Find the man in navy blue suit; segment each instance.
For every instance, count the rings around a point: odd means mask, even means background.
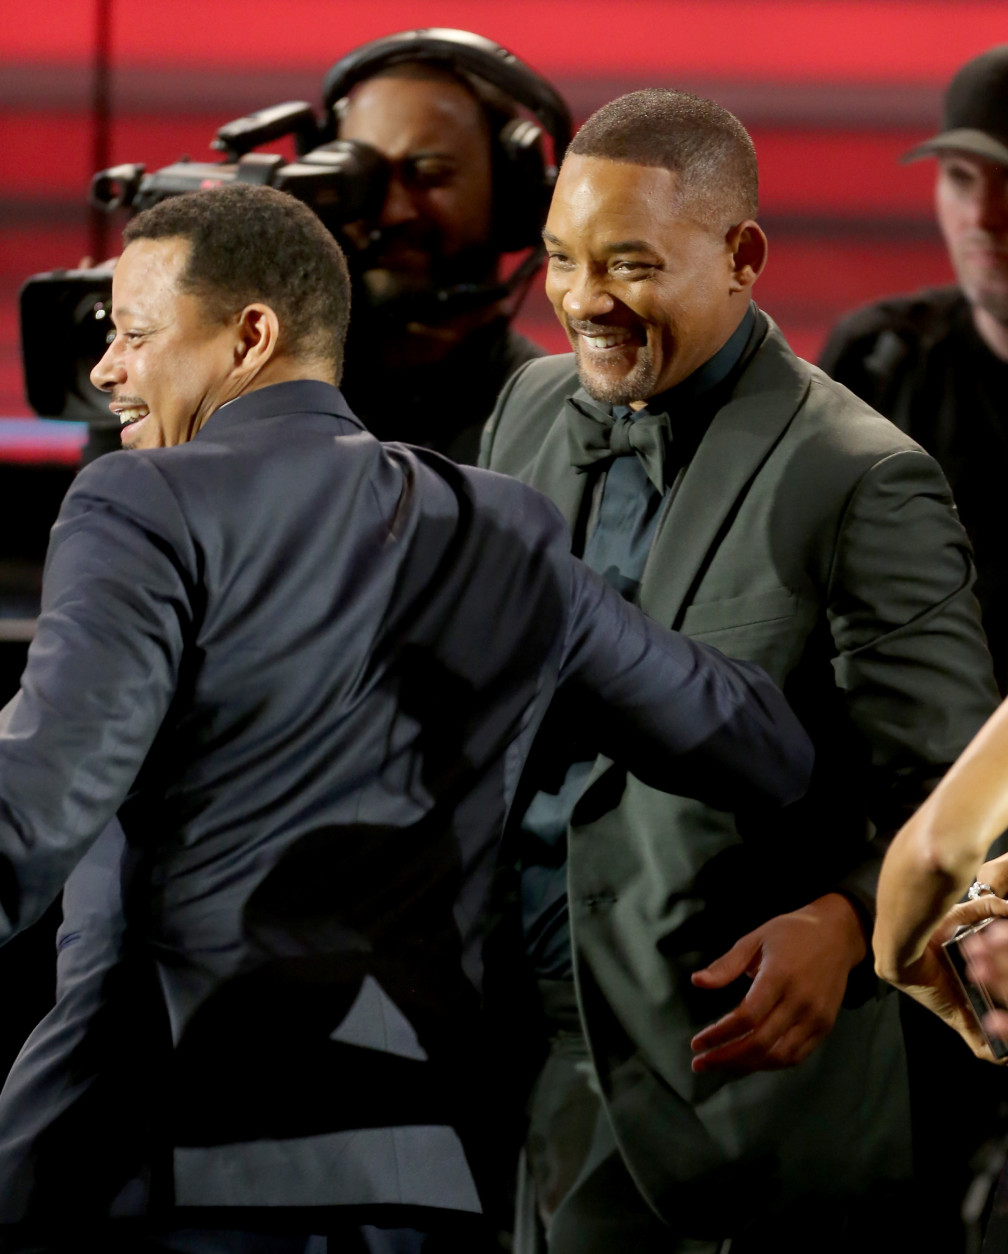
[[[341,1251],[397,1228],[416,1250],[430,1230],[471,1250],[481,1248],[488,1125],[479,1015],[484,908],[501,834],[528,748],[557,687],[579,693],[580,726],[648,783],[733,809],[788,804],[804,791],[811,763],[806,736],[764,673],[655,626],[570,556],[563,519],[543,497],[505,477],[457,467],[435,454],[377,442],[350,413],[338,390],[348,312],[346,267],[338,247],[307,207],[275,190],[237,185],[166,201],[130,223],[113,284],[114,337],[92,377],[108,394],[131,456],[103,458],[79,475],[52,532],[39,622],[20,692],[0,718],[0,941],[37,918],[70,877],[59,1005],[22,1052],[0,1102],[0,1221],[32,1248],[104,1248],[305,1250],[308,1233],[338,1232]]]

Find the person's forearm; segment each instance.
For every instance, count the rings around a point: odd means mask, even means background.
[[[712,647],[662,627],[625,600],[592,570],[572,559],[572,612],[560,682],[582,687],[596,701],[592,733],[600,753],[630,766],[638,780],[663,791],[698,799],[724,810],[791,804],[805,794],[810,779],[814,755],[811,741],[777,685],[755,664],[729,658]]]
[[[896,836],[885,859],[879,883],[877,920],[874,938],[877,971],[882,977],[893,980],[904,966],[920,956],[936,924],[969,887],[995,838],[1008,827],[1008,703],[1004,703],[984,726],[925,803]]]

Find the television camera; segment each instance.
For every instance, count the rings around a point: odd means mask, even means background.
[[[124,164],[97,172],[91,182],[90,203],[108,213],[122,208],[137,213],[171,196],[237,181],[266,185],[291,193],[310,206],[337,239],[345,223],[377,217],[385,198],[389,174],[387,161],[369,145],[337,139],[319,143],[320,130],[313,109],[307,102],[289,102],[249,114],[219,127],[211,146],[223,155],[219,162],[197,162],[184,159],[151,173],[141,164]],[[86,269],[61,269],[31,276],[20,291],[20,322],[26,392],[30,404],[41,416],[88,422],[92,426],[118,426],[104,396],[90,383],[89,372],[108,344],[113,262]],[[292,135],[297,155],[293,162],[277,154],[252,150]]]
[[[424,322],[510,298],[516,307],[544,259],[541,235],[558,167],[571,136],[572,118],[564,100],[549,83],[502,46],[473,32],[444,28],[421,28],[375,39],[352,50],[331,67],[324,82],[322,119],[304,102],[289,102],[248,115],[220,127],[212,144],[223,156],[219,162],[202,163],[183,160],[149,174],[142,165],[121,165],[94,175],[91,202],[103,209],[139,211],[169,196],[237,180],[271,185],[296,195],[311,207],[339,240],[347,223],[378,219],[386,194],[391,171],[383,156],[366,144],[334,138],[340,104],[356,84],[390,67],[420,61],[470,76],[500,92],[529,117],[508,116],[491,140],[494,169],[494,240],[502,256],[526,253],[504,276],[488,282],[456,283],[398,301],[384,316]],[[101,394],[90,385],[89,370],[105,349],[109,325],[111,265],[88,270],[58,270],[31,277],[21,291],[22,348],[28,400],[40,415],[86,421],[92,428],[116,426]],[[294,136],[296,161],[253,150],[287,136]]]

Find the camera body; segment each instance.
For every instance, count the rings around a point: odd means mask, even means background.
[[[218,129],[210,146],[223,154],[221,162],[195,162],[185,159],[148,174],[142,164],[125,164],[97,172],[91,182],[91,204],[109,212],[123,207],[137,213],[173,195],[221,186],[234,181],[271,186],[290,193],[310,206],[334,235],[345,223],[374,217],[379,213],[387,191],[389,172],[386,160],[370,146],[350,141],[325,139],[309,103],[295,100],[238,118]],[[289,163],[280,155],[251,150],[290,135],[295,138],[297,159]]]
[[[111,326],[112,263],[89,269],[55,270],[30,277],[20,290],[21,349],[26,393],[29,403],[39,416],[84,422],[94,426],[118,426],[118,422],[108,409],[108,398],[90,383],[89,372],[105,351]]]
[[[212,146],[225,154],[220,162],[179,161],[149,174],[141,163],[121,165],[95,173],[91,187],[91,203],[110,213],[121,208],[137,213],[171,196],[239,182],[267,185],[288,192],[310,206],[337,239],[345,223],[376,217],[385,199],[389,175],[388,162],[372,147],[351,141],[331,140],[309,147],[319,133],[312,107],[304,102],[290,102],[237,119],[218,129]],[[52,271],[31,276],[20,290],[20,323],[26,395],[31,407],[43,417],[87,422],[91,426],[119,427],[103,395],[90,382],[90,370],[104,352],[111,326],[110,315],[113,262],[90,269]],[[294,134],[299,156],[290,163],[278,154],[250,151],[257,146]]]

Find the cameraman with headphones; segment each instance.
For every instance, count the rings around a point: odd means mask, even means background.
[[[463,463],[475,463],[481,430],[507,377],[542,350],[509,326],[542,260],[541,232],[558,164],[570,135],[570,114],[553,88],[498,44],[468,32],[432,29],[405,32],[367,43],[336,63],[325,78],[324,101],[337,138],[365,143],[386,158],[388,182],[383,207],[375,221],[348,224],[340,234],[353,276],[353,310],[343,390],[352,408],[378,437],[425,445]]]

